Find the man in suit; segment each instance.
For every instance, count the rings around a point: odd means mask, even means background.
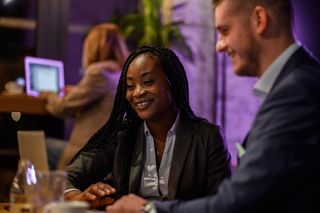
[[[219,213],[262,212],[320,212],[319,200],[320,178],[320,64],[302,47],[294,41],[291,25],[292,12],[290,0],[214,0],[215,22],[219,35],[217,46],[218,51],[227,53],[231,59],[235,73],[242,76],[256,76],[260,78],[255,86],[255,92],[263,101],[246,140],[246,152],[233,176],[222,183],[216,195],[187,202],[178,201],[159,203],[153,203],[147,202],[134,195],[124,197],[112,206],[108,207],[108,213],[121,212],[137,212],[140,207],[146,212],[191,212],[215,212]]]

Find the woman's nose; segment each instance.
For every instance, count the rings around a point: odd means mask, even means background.
[[[145,94],[146,91],[145,90],[142,86],[138,85],[137,85],[134,90],[133,96],[140,96],[144,94]]]

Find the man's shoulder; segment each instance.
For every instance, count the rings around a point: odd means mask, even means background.
[[[274,87],[268,96],[275,97],[281,96],[284,98],[288,97],[289,99],[294,97],[300,94],[306,94],[306,98],[312,96],[319,94],[313,92],[320,90],[320,62],[304,49],[302,47],[297,53],[293,55],[286,66],[283,71]]]
[[[317,81],[320,77],[320,64],[319,60],[312,55],[309,51],[303,48],[302,48],[290,59],[292,60],[287,63],[291,63],[294,64],[293,69],[290,73],[294,78],[292,79],[295,80],[298,84],[298,82],[305,83],[304,81]]]
[[[320,91],[320,64],[315,60],[311,58],[307,60],[305,60],[305,61],[294,68],[291,73],[289,73],[287,77],[283,79],[283,81],[279,83],[279,89],[288,91],[288,95],[292,94],[293,96],[295,91],[297,93],[294,94],[301,94],[305,93],[307,98],[315,95],[319,97],[319,93],[315,91]]]

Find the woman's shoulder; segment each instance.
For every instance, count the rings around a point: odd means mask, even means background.
[[[218,130],[220,127],[216,124],[211,122],[204,118],[196,118],[198,119],[193,119],[192,121],[193,127],[200,130],[201,131],[209,131]]]
[[[210,122],[207,120],[203,118],[190,118],[183,116],[182,115],[180,122],[181,128],[185,130],[186,131],[193,131],[196,135],[200,135],[204,137],[216,137],[221,135],[221,128],[217,124]]]
[[[194,144],[200,145],[206,147],[214,147],[219,146],[223,143],[224,139],[221,129],[218,125],[208,121],[209,120],[199,118],[195,119],[189,119],[182,119],[182,122],[184,122],[183,126],[180,130],[179,136],[183,131],[183,134],[187,132],[191,133],[193,139],[192,140]]]

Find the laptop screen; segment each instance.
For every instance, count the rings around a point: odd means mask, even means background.
[[[26,87],[26,91],[27,95],[38,96],[42,92],[56,92],[63,96],[64,79],[63,64],[61,61],[49,59],[30,57],[29,56],[25,58],[25,69]]]

